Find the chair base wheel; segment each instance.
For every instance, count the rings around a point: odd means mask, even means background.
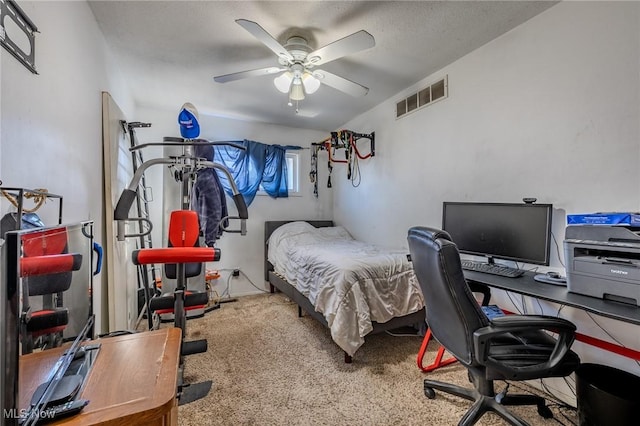
[[[436,395],[435,390],[432,388],[428,386],[425,386],[424,388],[424,392],[425,396],[429,399],[434,399]]]
[[[541,406],[543,407],[538,407],[538,409],[537,411],[539,415],[545,419],[550,419],[554,418],[553,413],[548,406]]]

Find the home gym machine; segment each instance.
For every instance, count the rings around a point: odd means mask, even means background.
[[[220,260],[220,249],[211,247],[200,247],[199,241],[200,231],[197,212],[190,210],[190,191],[198,172],[207,168],[219,170],[227,177],[232,189],[233,199],[238,215],[223,218],[220,225],[229,220],[241,220],[239,229],[222,228],[226,232],[239,233],[245,236],[248,212],[243,196],[239,192],[230,173],[223,165],[194,156],[194,145],[226,145],[241,149],[245,147],[231,142],[213,142],[203,139],[187,139],[172,137],[165,137],[162,142],[141,144],[131,148],[132,151],[150,146],[180,146],[182,150],[181,155],[147,160],[138,167],[129,185],[122,193],[115,208],[114,217],[118,222],[117,238],[121,241],[128,237],[138,237],[139,234],[125,234],[126,221],[148,222],[147,232],[151,232],[151,224],[148,218],[128,217],[130,210],[136,199],[138,185],[147,169],[158,164],[164,164],[174,169],[175,178],[181,183],[181,209],[171,213],[167,248],[150,248],[135,250],[132,254],[132,260],[136,265],[165,264],[165,276],[176,279],[176,286],[173,293],[147,300],[147,315],[151,315],[154,310],[173,311],[175,327],[182,329],[182,339],[180,365],[178,376],[178,394],[181,404],[193,401],[206,395],[212,385],[211,381],[187,385],[183,383],[184,363],[184,356],[207,351],[207,340],[186,341],[186,311],[190,308],[204,306],[208,301],[208,292],[188,292],[187,287],[187,278],[199,275],[203,263]],[[149,295],[149,289],[145,288],[145,295]]]

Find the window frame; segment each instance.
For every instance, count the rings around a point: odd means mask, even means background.
[[[300,153],[297,151],[286,151],[285,155],[285,159],[287,166],[288,196],[301,196],[300,173]],[[264,190],[261,183],[256,195],[263,196],[269,196]],[[293,167],[289,167],[290,163]]]

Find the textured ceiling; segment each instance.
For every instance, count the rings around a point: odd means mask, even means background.
[[[186,101],[193,103],[201,113],[327,131],[335,130],[344,123],[552,6],[554,2],[500,1],[292,1],[89,1],[90,6],[129,83],[137,105],[176,110]],[[234,21],[241,18],[256,22],[283,44],[289,35],[304,35],[313,47],[318,48],[362,29],[372,34],[376,42],[375,47],[324,64],[321,68],[370,88],[365,97],[355,98],[324,85],[300,103],[298,113],[287,104],[288,96],[276,90],[270,75],[220,84],[213,81],[213,76],[278,65],[276,55]]]

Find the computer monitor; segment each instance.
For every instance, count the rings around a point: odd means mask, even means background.
[[[494,258],[526,263],[544,265],[549,265],[552,215],[553,208],[551,204],[526,204],[504,203],[474,202],[443,202],[443,229],[448,232],[457,246],[460,253],[487,257],[489,263],[493,263]]]

